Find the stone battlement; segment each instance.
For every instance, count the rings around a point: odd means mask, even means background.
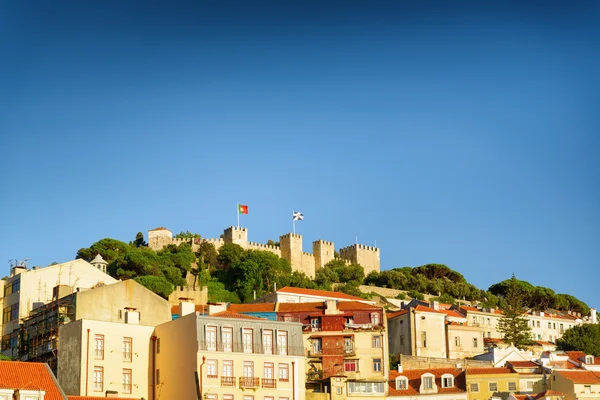
[[[313,253],[304,252],[302,248],[302,234],[288,233],[280,236],[280,245],[278,246],[248,241],[248,228],[232,226],[225,229],[221,238],[202,238],[198,240],[183,238],[174,238],[171,231],[163,227],[148,231],[148,246],[157,251],[170,244],[180,245],[182,243],[190,243],[194,251],[198,251],[200,243],[205,242],[214,244],[216,250],[229,243],[237,244],[246,249],[268,251],[289,261],[294,271],[303,271],[309,278],[314,278],[317,269],[322,267],[334,259],[335,250],[333,242],[324,240],[312,241]],[[359,264],[365,269],[365,275],[372,271],[380,272],[380,250],[376,247],[359,244],[353,244],[339,250],[339,259],[343,260],[346,265]]]

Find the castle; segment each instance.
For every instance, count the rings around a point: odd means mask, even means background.
[[[192,250],[197,251],[201,242],[208,242],[213,244],[217,250],[226,243],[238,244],[245,249],[268,251],[277,255],[289,261],[293,269],[303,272],[309,277],[314,278],[316,270],[334,259],[334,243],[322,240],[313,241],[313,253],[302,252],[302,235],[293,233],[288,233],[280,236],[280,246],[257,243],[248,241],[248,229],[246,228],[232,226],[224,230],[222,237],[217,239],[202,239],[192,241]],[[338,256],[348,264],[359,264],[364,268],[365,276],[372,271],[380,272],[380,253],[379,248],[359,244],[355,244],[340,249]],[[154,250],[159,250],[170,244],[190,243],[190,239],[173,238],[173,232],[165,228],[161,227],[148,231],[148,246]]]

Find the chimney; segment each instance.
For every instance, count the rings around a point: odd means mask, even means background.
[[[229,304],[225,302],[221,302],[219,303],[209,303],[208,306],[208,314],[210,315],[227,310],[227,304]]]
[[[397,369],[398,373],[403,373],[403,366],[400,364],[398,364]]]
[[[489,312],[493,314],[494,312],[495,314],[495,308],[491,308],[490,307]]]
[[[540,311],[539,314],[539,316],[544,317],[545,315],[543,311]]]
[[[591,308],[590,311],[591,322],[595,324],[596,323],[598,322],[597,317],[597,310],[595,308]]]
[[[329,299],[325,301],[325,315],[333,315],[341,313],[338,309],[337,304],[337,300],[336,300]]]
[[[21,273],[26,271],[26,267],[21,265],[15,265],[11,270],[11,277],[21,274]]]
[[[140,317],[140,315],[139,310],[138,312],[136,308],[125,307],[125,322],[126,324],[139,325]]]
[[[432,308],[435,310],[439,311],[440,308],[439,303],[438,301],[433,301],[432,304]]]
[[[180,300],[179,307],[179,317],[183,317],[184,316],[195,312],[195,305],[193,301],[194,300],[190,298],[180,297],[179,300]]]

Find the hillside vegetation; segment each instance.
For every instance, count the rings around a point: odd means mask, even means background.
[[[147,247],[142,233],[138,233],[134,241],[127,243],[113,239],[106,238],[78,251],[76,257],[90,261],[99,253],[109,264],[107,273],[118,279],[133,279],[166,299],[177,286],[185,286],[187,282],[185,277],[189,271],[195,278],[194,285],[207,285],[210,301],[246,302],[281,287],[288,286],[317,289],[332,290],[335,283],[335,290],[358,296],[369,297],[357,288],[362,284],[405,290],[411,298],[423,299],[423,294],[433,295],[440,302],[451,303],[460,300],[481,303],[484,307],[503,308],[510,279],[494,284],[487,290],[482,290],[467,282],[463,275],[442,264],[428,264],[416,267],[404,267],[378,272],[371,272],[365,277],[363,268],[359,265],[348,265],[342,260],[334,259],[322,268],[318,269],[314,280],[297,271],[293,271],[288,261],[266,251],[246,250],[235,244],[225,244],[217,251],[212,243],[202,242],[198,252],[193,252],[190,244],[170,245],[157,252]],[[524,305],[535,310],[553,309],[578,312],[587,315],[590,309],[585,303],[568,294],[557,294],[551,289],[533,285],[524,281],[518,281],[524,295]],[[200,238],[198,234],[183,232],[176,236],[192,240]]]

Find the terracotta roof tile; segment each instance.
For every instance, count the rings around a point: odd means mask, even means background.
[[[443,368],[437,368],[433,369],[415,369],[402,372],[395,371],[390,371],[389,392],[389,396],[410,396],[419,395],[419,391],[422,375],[426,373],[432,373],[435,377],[435,382],[438,388],[438,394],[449,393],[462,393],[466,392],[465,380],[463,371],[461,369]],[[454,376],[454,387],[442,388],[441,377],[445,374],[450,374]],[[396,390],[395,379],[400,376],[408,378],[408,386],[406,390]]]
[[[499,374],[504,374],[513,373],[512,369],[506,368],[498,368],[489,367],[485,368],[468,368],[466,371],[467,374],[474,375],[478,375]]]
[[[449,317],[457,318],[466,319],[466,317],[455,310],[446,309],[444,310],[440,310]]]
[[[306,303],[279,303],[278,308],[278,312],[324,312],[326,305],[324,302],[308,302]],[[338,311],[347,312],[365,310],[374,311],[381,310],[381,308],[376,306],[354,301],[345,301],[337,304]]]
[[[140,400],[138,399],[133,398],[113,397],[106,397],[100,396],[102,397],[84,396],[73,396],[69,395],[66,397],[70,400]]]
[[[513,367],[520,368],[534,368],[539,367],[539,365],[531,361],[508,361]]]
[[[399,316],[404,315],[408,313],[408,309],[404,309],[404,310],[399,311],[387,314],[387,318],[388,320]]]
[[[53,374],[46,363],[21,362],[15,361],[0,361],[0,387],[4,388],[17,389],[44,390],[47,393],[44,395],[45,400],[64,400],[65,398],[62,393]]]
[[[162,227],[158,227],[156,228],[151,230],[151,231],[164,230],[169,230],[169,229]]]
[[[349,295],[344,293],[321,290],[311,289],[297,288],[287,286],[277,291],[277,293],[288,293],[304,295],[309,295],[325,297],[335,298],[347,300],[365,300],[359,297]]]
[[[555,371],[559,374],[565,378],[570,380],[576,384],[600,384],[600,372],[588,371],[582,370],[580,371]]]
[[[533,399],[535,400],[548,396],[563,396],[564,398],[565,394],[564,393],[552,390],[549,389],[544,392],[538,393],[537,395],[533,396]]]
[[[565,351],[565,353],[570,359],[580,361],[581,358],[585,359],[586,353],[582,351]]]
[[[434,310],[434,309],[421,305],[417,305],[415,308],[416,311],[423,312],[437,313],[442,314],[446,314],[442,311]]]
[[[230,304],[228,309],[229,311],[241,313],[246,312],[275,312],[275,303],[254,303],[252,304]]]

